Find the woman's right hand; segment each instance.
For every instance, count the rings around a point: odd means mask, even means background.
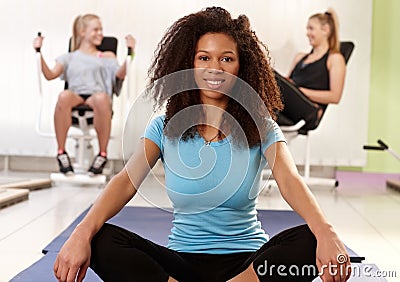
[[[90,241],[82,239],[78,234],[73,234],[65,243],[58,254],[53,267],[54,273],[58,281],[76,281],[80,282],[83,281],[90,263],[91,250]]]
[[[136,39],[130,34],[126,35],[125,38],[127,47],[132,49],[132,51],[134,51],[136,43]]]
[[[44,37],[42,36],[37,36],[33,41],[33,48],[36,50],[41,48],[42,46],[43,41]]]

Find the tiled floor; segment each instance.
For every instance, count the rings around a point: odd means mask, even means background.
[[[385,176],[345,172],[339,172],[340,187],[334,192],[328,187],[312,187],[312,190],[329,220],[333,223],[344,242],[360,255],[365,256],[367,262],[376,264],[383,272],[396,271],[397,278],[387,278],[388,281],[400,281],[400,193],[385,188]],[[85,209],[91,204],[103,189],[98,187],[83,187],[59,184],[51,188],[33,191],[29,194],[29,200],[0,209],[0,282],[7,281],[41,257],[41,249],[45,246],[67,226]],[[158,180],[150,176],[141,187],[140,194],[127,204],[131,205],[150,206],[155,205],[169,208],[170,203]],[[258,208],[263,209],[290,209],[275,188],[267,193],[263,193],[259,198]],[[42,177],[47,175],[18,174],[12,173],[6,177]]]

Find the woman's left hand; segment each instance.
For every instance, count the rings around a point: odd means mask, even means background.
[[[333,230],[329,230],[317,237],[317,251],[316,255],[317,261],[316,261],[319,271],[320,278],[325,282],[344,282],[348,280],[351,274],[351,268],[350,259],[346,249],[344,245]]]
[[[126,35],[125,38],[127,47],[132,49],[133,50],[135,49],[136,41],[134,37],[130,34]]]

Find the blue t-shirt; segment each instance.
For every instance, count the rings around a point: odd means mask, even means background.
[[[146,129],[144,137],[151,140],[159,147],[161,152],[160,157],[164,165],[166,189],[174,209],[174,218],[168,245],[170,249],[182,252],[220,254],[242,252],[252,252],[258,250],[269,238],[262,228],[257,218],[256,201],[259,192],[262,170],[267,162],[263,153],[272,144],[285,139],[279,127],[272,119],[268,120],[271,126],[264,143],[250,148],[239,148],[231,143],[232,138],[229,134],[225,139],[205,145],[205,140],[199,135],[186,141],[180,140],[172,140],[164,135],[164,129],[163,124],[165,116],[159,116],[152,120]]]

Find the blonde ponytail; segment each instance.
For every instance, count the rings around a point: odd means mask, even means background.
[[[79,48],[81,41],[81,39],[79,33],[80,28],[82,24],[81,25],[82,19],[82,15],[81,17],[80,15],[76,17],[73,24],[72,36],[71,41],[71,52],[76,50]]]
[[[323,25],[327,24],[329,27],[330,32],[328,37],[329,49],[330,51],[335,52],[340,52],[339,28],[339,24],[337,15],[335,11],[331,8],[328,8],[326,12],[324,13],[319,13],[312,15],[309,19],[317,18],[321,25]]]

